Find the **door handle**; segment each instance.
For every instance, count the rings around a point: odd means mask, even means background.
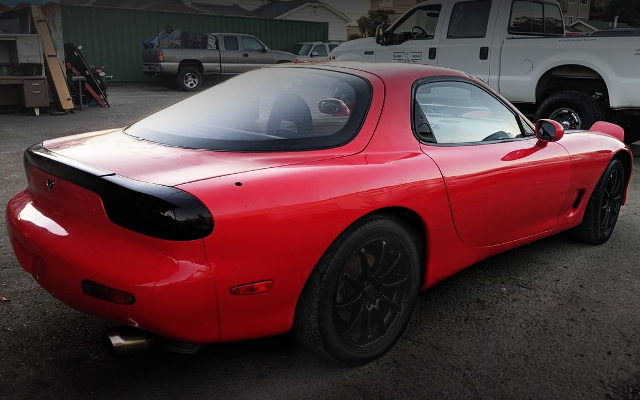
[[[247,53],[243,53],[243,57],[248,57],[249,55]]]
[[[488,60],[489,54],[489,47],[481,47],[479,56],[480,60]]]
[[[437,56],[437,48],[433,47],[429,48],[428,56],[429,60],[435,60]]]

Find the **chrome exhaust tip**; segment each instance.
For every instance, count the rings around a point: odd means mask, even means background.
[[[104,341],[109,353],[115,356],[130,356],[144,351],[151,347],[156,339],[156,336],[148,332],[129,326],[123,326],[121,327],[114,328],[104,333]]]

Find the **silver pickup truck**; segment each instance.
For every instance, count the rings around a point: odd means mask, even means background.
[[[297,57],[291,53],[269,49],[264,43],[254,36],[246,34],[224,33],[210,33],[202,35],[203,40],[195,40],[191,37],[188,41],[179,39],[169,40],[160,40],[155,47],[147,47],[143,49],[143,73],[150,75],[157,75],[166,83],[176,83],[180,89],[187,91],[196,91],[202,87],[204,77],[216,75],[229,75],[241,73],[264,66],[295,61]]]

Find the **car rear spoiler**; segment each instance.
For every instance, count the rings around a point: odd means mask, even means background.
[[[34,167],[91,191],[100,196],[107,216],[113,223],[130,230],[149,236],[172,241],[186,241],[204,238],[213,232],[213,218],[206,206],[194,196],[177,188],[134,180],[97,168],[92,167],[48,150],[40,143],[28,148],[24,154],[24,162],[28,179],[30,167]]]

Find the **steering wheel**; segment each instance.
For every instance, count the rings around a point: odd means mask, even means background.
[[[416,38],[420,35],[423,35],[428,38],[430,36],[428,32],[423,28],[419,26],[414,26],[411,31],[411,34],[412,32],[414,38]]]
[[[503,131],[498,131],[488,136],[481,141],[485,141],[502,140],[508,139],[512,139],[512,137],[507,133]]]

